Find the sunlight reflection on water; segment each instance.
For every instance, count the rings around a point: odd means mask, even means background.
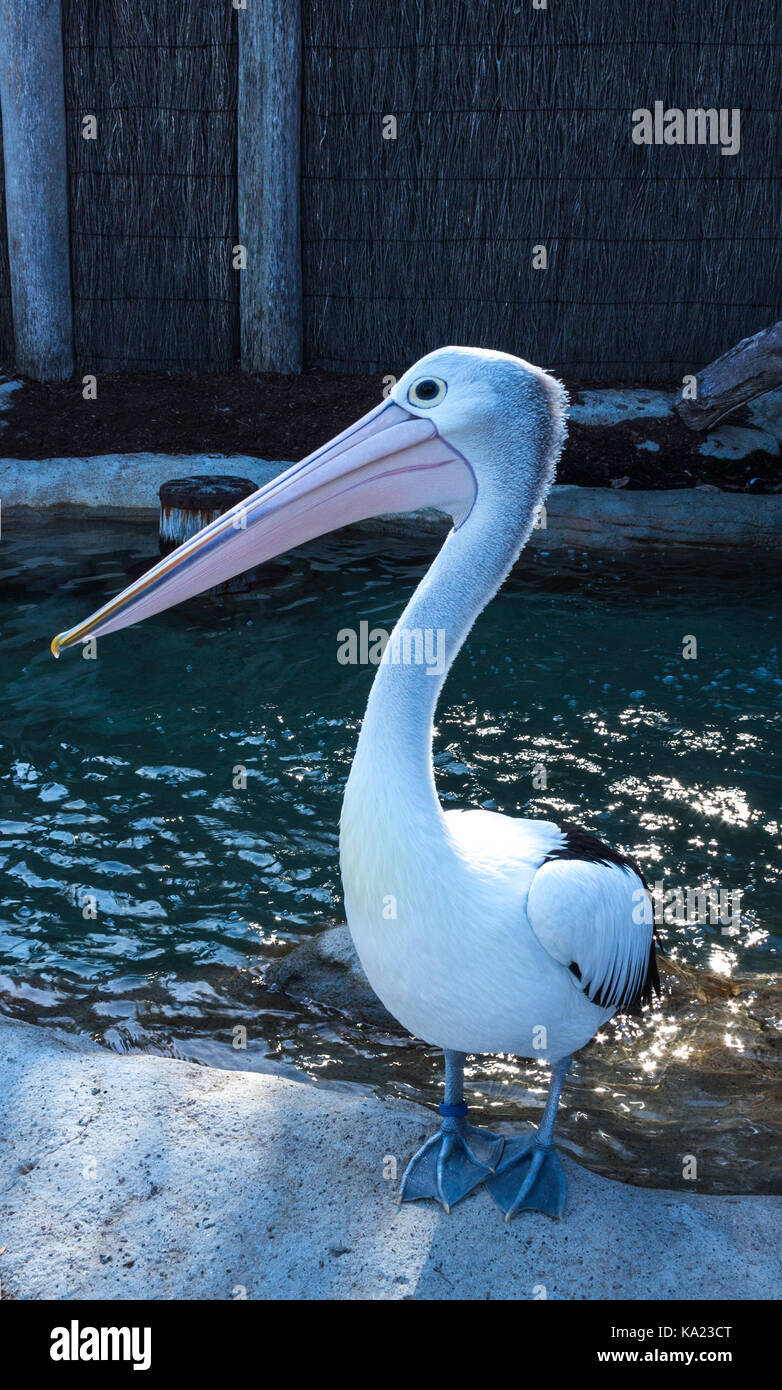
[[[39,520],[5,526],[0,617],[4,699],[0,858],[6,879],[0,929],[0,1009],[35,1021],[84,1030],[112,1047],[157,1049],[229,1066],[266,1066],[272,1060],[328,1079],[436,1102],[440,1062],[427,1048],[263,988],[260,968],[309,934],[342,919],[336,848],[339,807],[372,672],[336,662],[337,632],[363,618],[390,627],[433,552],[432,543],[353,535],[322,542],[271,566],[264,591],[217,601],[206,597],[101,643],[97,662],[48,656],[48,638],[94,608],[155,556],[149,527]],[[679,563],[535,555],[527,558],[479,621],[448,682],[438,719],[435,761],[443,801],[576,822],[636,855],[651,882],[742,892],[740,923],[660,926],[664,946],[676,958],[752,982],[743,993],[698,1004],[680,990],[644,1021],[612,1024],[579,1058],[564,1098],[563,1145],[599,1171],[657,1185],[681,1186],[682,1154],[700,1155],[699,1187],[711,1190],[779,1191],[778,1049],[780,933],[777,902],[782,681],[776,646],[780,601],[757,556],[743,571]],[[545,1070],[498,1057],[472,1069],[471,1087],[500,1123],[537,1117],[545,1088]],[[682,659],[683,636],[698,634],[698,660]],[[237,1023],[249,1029],[246,1053],[231,1047]],[[247,788],[237,788],[235,768],[246,768]],[[546,767],[547,786],[533,784],[538,766]]]

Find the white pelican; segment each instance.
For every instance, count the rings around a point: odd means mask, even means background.
[[[450,514],[454,527],[410,600],[388,645],[392,654],[428,634],[444,633],[445,659],[434,675],[431,662],[383,660],[377,670],[342,806],[340,858],[347,919],[365,973],[386,1008],[415,1036],[445,1051],[445,1090],[441,1128],[410,1161],[402,1181],[402,1199],[436,1198],[447,1210],[483,1181],[508,1219],[526,1207],[561,1215],[566,1181],[551,1140],[559,1097],[573,1052],[582,1047],[617,1010],[636,1009],[658,985],[650,910],[641,875],[631,860],[572,827],[480,810],[442,811],[432,767],[433,716],[445,675],[482,609],[504,581],[524,545],[553,478],[565,431],[567,398],[560,384],[540,369],[505,353],[450,346],[427,355],[404,374],[384,401],[350,428],[205,528],[81,624],[55,637],[52,652],[124,628],[317,536],[368,517],[434,506]],[[463,1087],[465,1054],[504,1053],[550,1061],[553,1078],[539,1130],[508,1142],[467,1123]]]

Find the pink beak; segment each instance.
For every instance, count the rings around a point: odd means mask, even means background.
[[[390,400],[376,407],[346,431],[212,522],[83,622],[55,637],[51,644],[52,654],[86,639],[121,630],[323,534],[374,516],[434,506],[451,514],[457,526],[468,514],[476,494],[476,480],[468,461],[439,435],[432,419],[415,416]]]

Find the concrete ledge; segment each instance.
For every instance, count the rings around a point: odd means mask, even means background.
[[[215,1070],[152,1055],[116,1055],[80,1039],[0,1018],[0,1060],[2,1184],[0,1191],[0,1276],[8,1293],[22,1299],[456,1299],[532,1299],[543,1284],[549,1300],[771,1298],[779,1288],[782,1200],[770,1197],[713,1197],[634,1188],[597,1177],[565,1158],[570,1194],[561,1223],[532,1212],[508,1226],[483,1189],[447,1215],[429,1203],[399,1206],[385,1171],[394,1160],[400,1176],[409,1155],[436,1123],[435,1115],[411,1105],[385,1103],[351,1088],[327,1088],[279,1075]]]
[[[163,483],[177,477],[233,473],[253,479],[259,487],[291,465],[285,462],[268,462],[241,455],[226,456],[209,454],[181,455],[141,453],[77,458],[55,458],[39,461],[0,459],[0,495],[4,509],[28,508],[38,510],[86,512],[104,516],[123,517],[146,513],[157,515],[159,507],[158,490]]]
[[[700,488],[665,491],[635,491],[565,486],[553,488],[547,506],[547,529],[533,532],[532,542],[534,546],[613,550],[685,548],[689,549],[782,548],[782,494],[751,495]]]
[[[546,506],[546,527],[533,531],[531,546],[543,549],[566,548],[612,550],[782,547],[782,494],[724,493],[708,487],[662,491],[554,486]],[[282,461],[267,462],[246,456],[137,454],[90,458],[54,459],[37,463],[8,459],[0,461],[0,499],[6,513],[21,509],[139,519],[157,516],[159,485],[172,478],[194,474],[233,473],[253,478],[260,487],[289,465]],[[377,529],[434,535],[442,533],[445,523],[442,515],[431,511],[381,522]]]

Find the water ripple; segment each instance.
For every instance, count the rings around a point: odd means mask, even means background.
[[[336,663],[337,632],[364,619],[390,627],[431,556],[431,545],[353,534],[311,547],[275,565],[266,588],[219,602],[207,597],[100,643],[96,662],[74,653],[52,663],[47,642],[154,560],[154,537],[137,525],[38,521],[4,532],[0,631],[4,698],[0,776],[0,857],[5,879],[0,919],[0,1006],[6,1013],[87,1032],[110,1047],[151,1049],[222,1065],[263,1067],[271,1059],[326,1077],[435,1101],[439,1065],[428,1050],[263,988],[264,964],[343,915],[336,857],[339,809],[372,672]],[[638,856],[649,877],[675,888],[739,890],[744,895],[737,924],[660,924],[662,941],[675,957],[718,973],[772,979],[780,970],[779,886],[780,702],[778,585],[755,556],[745,570],[635,563],[537,555],[525,560],[480,620],[453,670],[438,717],[435,773],[445,803],[482,805],[514,814],[573,819]],[[767,1190],[773,1168],[768,1096],[773,1072],[757,1051],[758,1029],[769,1039],[780,1018],[743,997],[704,1025],[703,1010],[611,1030],[579,1059],[564,1128],[566,1146],[599,1170],[675,1186],[676,1126],[711,1154],[711,1190]],[[502,1120],[538,1114],[544,1079],[539,1069],[499,1058],[482,1064],[474,1086]],[[682,657],[685,634],[697,634],[698,660]],[[237,1026],[247,1028],[248,1048],[235,1048]],[[712,1058],[712,1081],[704,1080],[703,1056]]]

